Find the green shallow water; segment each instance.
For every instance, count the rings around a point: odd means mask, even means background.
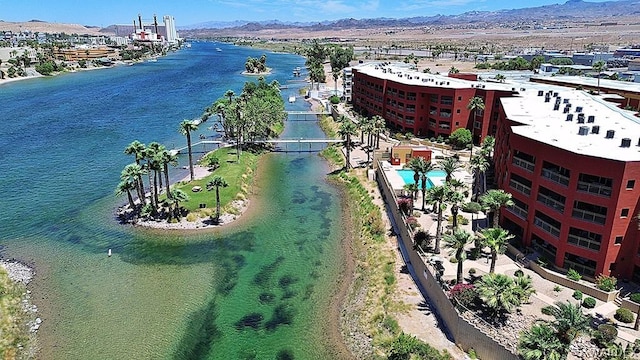
[[[336,346],[326,337],[327,316],[344,261],[341,243],[342,234],[340,198],[336,190],[324,181],[328,168],[316,153],[267,155],[256,189],[262,207],[240,227],[194,234],[161,233],[119,225],[113,218],[114,208],[124,200],[112,197],[120,166],[130,160],[121,154],[122,145],[132,141],[131,134],[147,123],[151,138],[166,142],[182,140],[176,130],[178,119],[159,127],[157,120],[167,104],[159,105],[158,114],[141,115],[138,122],[120,122],[120,116],[109,113],[96,133],[87,128],[64,131],[64,126],[76,127],[72,115],[78,103],[59,104],[60,110],[50,106],[38,116],[24,113],[23,98],[40,87],[54,88],[32,96],[34,102],[68,91],[77,96],[96,96],[82,90],[82,76],[65,79],[45,79],[42,85],[31,83],[5,89],[15,92],[0,115],[9,124],[0,133],[0,139],[12,145],[0,157],[12,160],[0,181],[5,201],[0,204],[0,237],[5,257],[15,257],[33,264],[38,272],[32,288],[44,322],[39,333],[43,359],[334,359]],[[185,74],[173,68],[172,60],[191,75],[195,70],[211,71],[209,55],[217,46],[243,60],[258,53],[254,51],[220,44],[199,43],[188,57],[180,53],[167,57],[164,70],[179,78]],[[131,69],[116,69],[81,75],[101,94],[122,92]],[[289,123],[283,137],[317,137],[323,135],[314,122]],[[281,54],[271,54],[276,79],[303,63],[302,58]],[[197,112],[213,98],[205,94],[188,106],[175,100],[185,111]],[[24,124],[44,130],[49,136],[19,139]],[[136,83],[144,84],[166,73],[140,69]],[[184,79],[191,86],[209,86],[196,80]],[[223,94],[229,83],[223,83],[213,97]],[[17,183],[34,190],[17,192]],[[235,82],[241,84],[246,78],[236,75]],[[144,111],[154,111],[152,104],[145,104]],[[194,93],[193,88],[185,87],[185,95]],[[145,95],[140,104],[154,97]],[[110,247],[114,256],[105,256]],[[120,111],[130,112],[131,105]]]

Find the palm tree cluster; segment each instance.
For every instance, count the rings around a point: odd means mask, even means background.
[[[238,159],[244,141],[251,142],[256,140],[269,138],[278,134],[283,126],[286,115],[284,107],[284,102],[280,93],[280,84],[276,81],[269,83],[265,82],[264,78],[260,77],[257,82],[245,82],[241,95],[237,96],[233,90],[229,90],[209,107],[205,111],[205,116],[217,115],[226,139],[235,139]]]
[[[486,192],[487,188],[486,179],[486,173],[488,169],[490,169],[493,163],[493,149],[495,145],[495,138],[488,136],[483,140],[479,153],[471,156],[469,164],[474,176],[473,193],[475,199],[480,194]]]
[[[344,47],[337,45],[332,45],[329,50],[329,57],[333,79],[334,79],[335,91],[335,95],[337,95],[337,81],[340,76],[341,71],[345,68],[349,66],[350,61],[353,60],[354,56],[353,48],[352,46]]]
[[[248,57],[247,61],[245,63],[245,68],[248,73],[262,73],[266,71],[267,70],[266,63],[266,55],[264,54],[259,58]]]
[[[554,305],[543,308],[543,312],[551,315],[554,319],[550,321],[540,321],[527,330],[522,333],[518,345],[518,353],[526,360],[545,360],[566,359],[572,342],[580,335],[589,331],[591,318],[583,313],[579,304],[572,304],[568,302],[555,302]]]
[[[308,69],[310,79],[311,83],[311,87],[313,90],[313,84],[317,82],[317,84],[325,82],[326,76],[324,71],[324,67],[323,63],[329,55],[329,51],[327,47],[317,41],[317,39],[314,39],[310,47],[305,50],[305,54],[307,58],[305,64]]]
[[[174,205],[172,214],[177,214],[180,202],[188,200],[186,194],[177,189],[170,189],[169,176],[169,166],[177,166],[177,154],[166,149],[166,147],[156,142],[151,142],[147,146],[136,139],[123,150],[125,154],[134,156],[134,162],[125,166],[121,173],[120,181],[116,188],[116,194],[127,194],[129,208],[135,216],[141,213],[145,215],[156,215],[162,211],[162,205],[159,200],[159,194],[164,191],[170,203]],[[149,188],[149,195],[147,196],[145,188]],[[146,186],[144,177],[148,178]],[[134,200],[134,193],[138,200]]]

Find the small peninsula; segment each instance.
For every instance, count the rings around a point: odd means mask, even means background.
[[[266,66],[266,61],[267,57],[264,53],[260,58],[249,57],[245,63],[245,71],[242,72],[243,75],[248,75],[261,76],[270,74],[272,69]]]

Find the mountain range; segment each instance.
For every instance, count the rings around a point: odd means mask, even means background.
[[[311,22],[285,22],[277,20],[272,20],[253,22],[240,20],[232,21],[213,21],[178,27],[181,31],[209,29],[236,29],[246,31],[256,31],[270,29],[303,28],[310,30],[322,30],[405,27],[466,24],[534,22],[590,20],[597,19],[603,21],[621,19],[621,18],[630,19],[637,18],[640,22],[640,0],[621,0],[596,3],[579,0],[570,0],[562,4],[558,4],[527,8],[492,11],[473,11],[455,15],[441,15],[412,17],[397,19],[388,18],[360,19],[349,18],[331,21]]]

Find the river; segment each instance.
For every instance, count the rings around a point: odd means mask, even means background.
[[[335,346],[326,336],[327,316],[343,265],[340,195],[325,181],[328,165],[314,153],[281,153],[266,155],[255,190],[262,206],[239,227],[192,235],[167,232],[160,234],[117,224],[114,215],[115,208],[127,200],[113,195],[122,167],[133,160],[122,151],[133,140],[162,142],[169,148],[184,146],[185,138],[177,131],[180,121],[199,117],[205,108],[230,88],[239,94],[245,81],[253,79],[240,73],[248,56],[259,57],[263,51],[210,42],[195,42],[192,46],[152,62],[22,81],[0,86],[0,198],[0,241],[3,257],[20,259],[36,267],[32,296],[44,321],[38,333],[42,359],[333,359]],[[293,80],[292,69],[305,66],[303,57],[267,52],[267,64],[274,72],[266,78],[287,85],[282,97],[294,96],[304,84]],[[316,122],[289,122],[282,138],[324,137]],[[185,155],[179,167],[170,170],[175,180],[184,176]],[[309,106],[300,100],[287,106],[288,110],[306,110]],[[204,123],[197,133],[214,136]],[[107,257],[108,248],[113,249],[113,257]]]

